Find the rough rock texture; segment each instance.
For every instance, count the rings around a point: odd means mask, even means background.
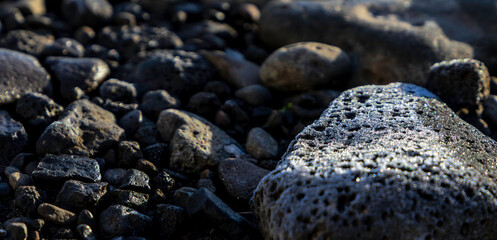
[[[103,60],[96,58],[81,58],[59,57],[49,57],[45,62],[49,67],[49,69],[53,72],[55,77],[60,82],[60,93],[66,100],[73,100],[81,98],[86,93],[96,89],[101,82],[105,80],[110,73],[110,68]]]
[[[160,50],[151,52],[142,62],[137,65],[135,70],[130,75],[127,80],[136,84],[139,93],[143,93],[150,90],[164,89],[175,96],[182,96],[183,94],[190,93],[200,90],[207,81],[214,77],[215,72],[208,62],[198,54],[194,52],[188,52],[177,50]]]
[[[497,186],[494,180],[497,175],[496,167],[497,143],[457,117],[447,106],[436,99],[435,95],[422,88],[409,84],[396,83],[385,86],[365,86],[346,91],[330,105],[320,118],[298,135],[275,170],[261,180],[253,199],[254,210],[266,239],[490,239],[495,236],[497,223],[494,219],[497,209]]]
[[[158,129],[163,140],[170,142],[171,153],[170,158],[170,164],[172,168],[191,173],[198,172],[205,168],[218,166],[219,162],[241,151],[240,145],[222,130],[205,119],[194,114],[179,110],[173,109],[168,109],[161,112],[157,124]]]
[[[89,158],[70,155],[57,155],[59,156],[49,155],[42,159],[32,174],[33,178],[37,181],[38,184],[47,184],[54,183],[57,185],[63,184],[65,180],[77,180],[87,182],[99,182],[101,179],[100,168],[96,160]]]
[[[383,15],[377,16],[375,9],[370,9],[365,5],[346,6],[340,1],[325,1],[321,2],[274,2],[266,4],[261,13],[260,28],[259,34],[263,42],[270,46],[277,48],[292,43],[304,41],[314,41],[330,44],[344,49],[346,52],[357,56],[359,69],[354,79],[349,85],[355,85],[367,83],[388,83],[398,81],[414,83],[423,85],[427,78],[430,67],[433,63],[456,58],[473,57],[473,49],[466,44],[450,40],[434,21],[424,21],[416,24],[397,20]]]
[[[43,155],[47,153],[58,154],[74,154],[86,156],[90,156],[115,144],[120,140],[124,138],[124,130],[116,124],[116,120],[113,114],[87,100],[78,100],[69,105],[65,110],[59,120],[54,122],[48,126],[38,140],[36,146],[38,155]]]
[[[135,169],[129,169],[125,175],[123,177],[121,186],[119,186],[120,189],[137,191],[140,192],[146,192],[150,191],[151,187],[150,186],[150,180],[149,176],[145,173],[139,170]]]
[[[47,126],[56,119],[57,116],[62,113],[63,107],[47,96],[43,94],[39,93],[30,92],[23,95],[21,97],[16,104],[16,113],[28,121],[29,124],[35,127],[40,127],[44,129]]]
[[[18,99],[26,92],[43,92],[49,94],[52,92],[52,86],[49,74],[46,71],[41,65],[37,59],[29,55],[20,52],[4,49],[0,49],[0,104],[11,103]]]
[[[264,62],[261,67],[260,76],[263,83],[267,86],[278,90],[291,91],[303,91],[326,86],[337,86],[344,85],[344,79],[351,69],[351,61],[348,55],[343,51],[340,48],[326,44],[314,42],[302,42],[285,46],[272,53]]]
[[[39,57],[44,53],[45,49],[49,46],[54,42],[53,37],[44,35],[38,34],[32,31],[26,30],[16,30],[7,32],[0,40],[0,47],[6,48],[26,53],[34,56]]]
[[[43,191],[38,189],[34,186],[20,186],[15,192],[16,197],[15,202],[16,206],[22,210],[27,216],[33,216],[37,211],[38,206],[44,201],[46,197],[46,193]]]
[[[76,209],[80,210],[84,208],[92,208],[96,206],[99,202],[102,197],[107,193],[107,189],[108,183],[104,182],[96,183],[86,183],[74,180],[70,180],[65,182],[62,188],[58,194],[57,193],[56,202],[57,206],[72,210],[72,209]]]
[[[490,93],[490,75],[485,65],[481,61],[470,59],[458,59],[434,64],[432,67],[426,84],[426,88],[434,93],[453,109],[457,110],[461,108],[472,108],[472,109],[480,107]]]
[[[111,206],[102,212],[100,216],[100,221],[102,228],[102,230],[107,236],[112,237],[118,235],[129,235],[133,236],[141,234],[149,227],[152,222],[151,218],[125,206],[116,204]]]
[[[2,151],[0,151],[0,165],[4,166],[8,166],[13,158],[18,154],[22,152],[23,148],[27,145],[28,141],[28,136],[22,124],[12,119],[8,112],[0,110],[0,144],[2,147]]]

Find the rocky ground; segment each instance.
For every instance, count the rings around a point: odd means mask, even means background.
[[[134,0],[11,0],[0,3],[0,239],[496,239],[497,220],[497,168],[497,81],[496,36],[497,4],[487,0],[364,0],[298,1]]]

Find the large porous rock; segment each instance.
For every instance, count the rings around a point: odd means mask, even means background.
[[[206,168],[215,167],[222,161],[237,153],[242,151],[238,143],[234,140],[222,130],[205,119],[189,112],[173,109],[168,109],[161,112],[157,123],[157,127],[163,140],[170,143],[171,154],[170,157],[170,166],[178,170],[191,173],[198,172]]]
[[[57,154],[73,154],[87,156],[91,156],[104,150],[111,147],[124,138],[124,130],[116,124],[115,116],[110,112],[102,108],[87,100],[83,99],[74,102],[67,107],[61,116],[59,120],[54,122],[48,126],[38,140],[36,145],[37,153],[43,155],[48,153]]]
[[[352,82],[348,85],[355,85],[367,83],[383,84],[398,81],[414,83],[423,85],[428,75],[430,67],[433,63],[456,58],[473,57],[473,50],[469,45],[448,39],[441,28],[433,21],[425,21],[413,23],[382,15],[378,16],[376,11],[362,4],[343,4],[343,1],[302,2],[274,2],[266,4],[261,13],[260,28],[260,39],[269,46],[276,48],[292,43],[306,41],[313,41],[325,43],[342,48],[348,53],[357,57],[357,64],[358,68]]]
[[[385,86],[365,86],[346,91],[336,99],[317,121],[303,130],[290,145],[287,152],[275,170],[262,179],[253,196],[253,206],[266,239],[489,239],[495,237],[497,224],[494,217],[497,212],[497,191],[496,176],[497,143],[463,121],[433,94],[423,88],[408,84],[395,83]]]
[[[110,73],[110,69],[106,62],[97,58],[82,58],[60,57],[48,57],[45,62],[60,84],[60,92],[61,96],[68,100],[73,100],[80,99],[84,94],[94,90],[98,87],[101,82],[103,82]]]
[[[31,92],[43,92],[49,94],[52,92],[52,86],[50,76],[42,66],[37,59],[32,56],[16,51],[4,49],[0,49],[0,104],[11,103],[20,98],[24,93]]]
[[[183,96],[201,90],[204,84],[215,76],[216,72],[213,68],[205,59],[195,52],[189,52],[178,50],[157,50],[149,54],[142,62],[137,65],[135,69],[130,75],[127,80],[136,84],[138,92],[141,93],[152,90],[163,89],[176,96]]]
[[[0,109],[0,143],[2,147],[2,151],[0,151],[0,165],[4,166],[8,166],[13,158],[18,154],[21,153],[28,143],[28,136],[22,124],[19,122],[12,119],[8,112]]]

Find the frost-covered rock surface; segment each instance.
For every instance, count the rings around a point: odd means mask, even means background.
[[[497,143],[457,117],[448,107],[427,90],[413,85],[396,83],[385,86],[365,86],[346,91],[330,105],[320,118],[301,132],[292,143],[276,169],[261,181],[254,195],[253,206],[262,232],[266,239],[492,239],[496,237],[497,223],[494,216],[497,212],[497,186],[494,180],[497,175],[496,169]]]

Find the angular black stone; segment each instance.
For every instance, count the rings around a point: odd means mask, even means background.
[[[197,221],[204,223],[208,223],[212,226],[220,230],[229,236],[234,239],[257,239],[258,229],[239,214],[234,211],[225,203],[214,194],[205,188],[200,188],[189,198],[185,207],[189,215]]]
[[[101,179],[100,168],[96,160],[90,158],[72,155],[48,155],[42,159],[38,165],[36,170],[33,171],[32,175],[35,180],[41,182],[41,183],[61,185],[67,180],[77,180],[85,182],[99,182]]]

